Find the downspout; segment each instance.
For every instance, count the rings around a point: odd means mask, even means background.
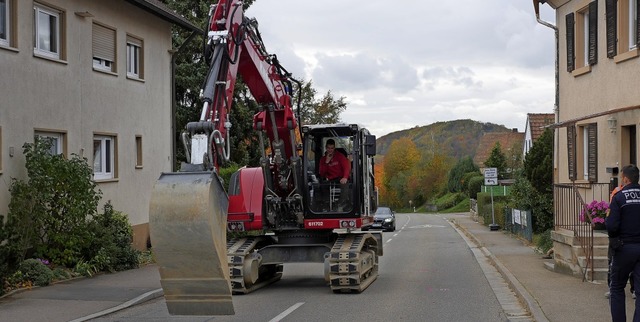
[[[171,130],[171,151],[172,149],[171,158],[171,172],[177,172],[176,155],[176,130],[177,100],[175,90],[175,79],[176,59],[178,55],[182,52],[185,47],[197,34],[202,34],[198,31],[193,31],[188,37],[180,46],[177,50],[173,49],[169,51],[171,54],[171,92],[170,94],[172,98],[171,115],[172,115]]]
[[[535,12],[536,19],[538,23],[554,30],[555,36],[555,99],[554,106],[555,122],[559,124],[559,32],[557,26],[545,21],[540,18],[539,10],[540,2],[542,0],[533,0],[533,4]],[[559,148],[559,129],[556,127],[554,135],[554,182],[557,183],[559,178],[558,177],[557,169],[559,168],[559,160],[558,156]],[[543,3],[546,1],[542,1]]]

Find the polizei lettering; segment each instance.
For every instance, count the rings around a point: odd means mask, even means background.
[[[322,227],[324,224],[324,222],[308,222],[308,226],[311,227]]]

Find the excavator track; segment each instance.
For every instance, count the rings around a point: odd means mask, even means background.
[[[330,287],[333,292],[361,292],[367,288],[378,276],[378,256],[381,252],[378,247],[379,241],[371,233],[360,234],[350,233],[338,237],[331,251],[325,255],[325,266],[327,270]]]
[[[268,285],[281,279],[283,268],[283,264],[274,264],[262,265],[262,255],[254,251],[257,247],[261,247],[269,244],[273,244],[273,240],[265,236],[255,236],[253,237],[235,238],[228,241],[227,247],[229,274],[231,281],[232,290],[233,294],[246,294]]]

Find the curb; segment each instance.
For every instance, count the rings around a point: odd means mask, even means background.
[[[466,236],[471,240],[490,261],[493,264],[508,283],[511,288],[517,296],[528,309],[535,321],[540,322],[549,322],[541,307],[535,299],[508,269],[505,265],[500,262],[498,258],[494,255],[485,247],[482,244],[477,238],[464,227],[458,224],[454,219],[448,222],[450,222],[454,227],[459,229]]]
[[[155,299],[164,295],[162,287],[159,289],[153,290],[143,294],[133,299],[119,305],[113,307],[93,314],[70,321],[71,322],[81,322],[93,319],[113,313],[136,305]]]

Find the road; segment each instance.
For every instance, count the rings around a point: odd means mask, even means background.
[[[504,296],[510,291],[499,290],[503,281],[494,279],[486,264],[480,263],[467,243],[442,215],[408,214],[397,214],[397,231],[384,233],[384,255],[380,259],[380,277],[362,294],[333,294],[323,279],[323,264],[287,264],[281,281],[250,294],[234,296],[235,315],[214,317],[204,316],[169,316],[163,297],[96,319],[92,321],[318,321],[506,321]]]

